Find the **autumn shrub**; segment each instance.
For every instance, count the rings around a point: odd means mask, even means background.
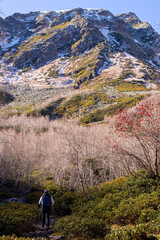
[[[120,108],[117,112],[117,115],[115,121],[115,130],[117,139],[114,142],[114,150],[119,159],[124,163],[122,163],[126,168],[126,172],[130,173],[138,169],[144,169],[148,170],[153,177],[159,177],[159,163],[158,159],[160,142],[159,140],[160,132],[159,122],[160,118],[159,98],[157,96],[157,100],[156,98],[148,100],[148,99],[138,103],[136,107],[128,111],[124,111]]]
[[[96,218],[89,218],[87,217],[83,218],[78,216],[72,215],[59,220],[55,223],[54,227],[54,231],[60,233],[64,234],[66,236],[66,240],[68,239],[69,240],[75,237],[80,237],[80,239],[87,239],[104,237],[107,232],[109,232],[109,229],[107,229],[106,224],[102,219]]]
[[[30,230],[33,226],[33,225],[39,218],[39,210],[36,205],[25,204],[17,203],[9,203],[1,206],[0,207],[0,224],[1,234],[13,234],[13,233],[19,236]]]

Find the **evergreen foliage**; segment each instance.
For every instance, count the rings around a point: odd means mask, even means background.
[[[154,179],[145,171],[142,170],[137,172],[133,175],[127,178],[122,178],[109,183],[104,183],[98,186],[99,191],[91,189],[89,192],[89,200],[80,198],[79,200],[75,199],[74,203],[71,205],[72,215],[68,216],[57,221],[54,228],[56,232],[60,232],[66,235],[66,239],[71,239],[74,237],[80,237],[77,239],[104,239],[104,231],[106,236],[106,240],[118,239],[122,240],[159,239],[156,237],[159,232],[160,223],[159,214],[160,205],[159,200],[159,179]],[[90,226],[94,226],[97,231],[93,230]],[[117,227],[113,230],[113,226]]]

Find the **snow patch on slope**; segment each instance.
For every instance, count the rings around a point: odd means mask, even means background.
[[[11,47],[12,47],[18,43],[20,39],[21,38],[19,38],[15,36],[12,40],[9,40],[9,38],[2,41],[1,45],[2,51],[6,51],[7,50]]]
[[[110,32],[108,28],[99,28],[100,32],[105,36],[107,40],[110,40],[109,32],[110,34]]]
[[[106,62],[105,62],[103,66],[98,70],[98,75],[100,75],[105,68],[106,70],[106,68],[109,63],[109,61],[108,61]]]
[[[36,17],[34,16],[30,16],[22,19],[17,19],[21,22],[27,22],[25,23],[30,22],[31,22],[35,20]]]
[[[65,87],[69,87],[73,85],[74,80],[71,78],[65,75],[65,68],[69,66],[70,63],[68,59],[63,58],[59,58],[55,60],[50,62],[42,67],[38,69],[35,69],[31,67],[31,71],[24,72],[21,70],[16,70],[12,67],[5,64],[1,59],[0,64],[0,83],[7,84],[7,83],[14,84],[22,85],[26,84],[30,86],[45,87],[43,86],[58,88]],[[49,73],[53,70],[57,70],[58,74],[58,76],[57,77],[51,76],[53,75]]]
[[[104,15],[101,15],[100,12],[102,9],[84,9],[84,14],[81,15],[84,17],[90,19],[95,20],[100,22],[104,20],[111,21],[113,17],[111,13],[109,12],[108,11],[108,16]]]
[[[113,32],[109,31],[108,27],[104,27],[106,28],[99,28],[99,30],[104,36],[107,40],[107,41],[111,43],[113,47],[117,46],[117,44],[120,48],[120,43],[110,34]]]

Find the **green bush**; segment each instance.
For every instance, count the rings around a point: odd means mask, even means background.
[[[27,203],[33,203],[37,204],[39,200],[43,193],[44,189],[47,189],[54,200],[54,205],[53,210],[54,208],[54,214],[58,215],[59,216],[64,216],[70,214],[71,214],[71,206],[73,203],[73,202],[77,200],[82,195],[79,193],[67,191],[69,190],[66,188],[61,189],[60,186],[59,186],[53,182],[53,179],[49,179],[53,177],[49,177],[48,176],[49,180],[44,180],[44,185],[43,183],[42,189],[34,189],[29,193],[26,196],[25,194],[25,199]]]
[[[74,202],[75,201],[79,198],[79,194],[74,192],[63,192],[61,196],[55,196],[54,200],[55,200],[54,208],[54,212],[56,215],[63,216],[71,214],[71,207]]]
[[[94,92],[90,93],[82,94],[80,95],[78,94],[74,96],[70,99],[64,103],[59,105],[55,110],[54,113],[60,117],[64,116],[64,115],[68,117],[68,118],[77,116],[77,114],[84,114],[94,108],[96,104],[100,103],[107,104],[112,102],[112,101],[105,93],[101,92]]]
[[[14,193],[12,193],[4,191],[0,191],[0,201],[5,201],[3,200],[9,199],[13,197],[17,197],[18,196]]]
[[[139,223],[148,223],[148,222],[157,218],[159,214],[159,211],[156,210],[151,207],[150,208],[144,209],[142,210],[140,215],[137,221]]]
[[[111,182],[105,182],[99,185],[100,190],[99,188],[99,190],[102,196],[104,196],[109,193],[111,194],[120,193],[121,193],[125,184],[128,179],[127,177],[122,177],[117,179],[116,179]],[[125,193],[126,196],[126,191],[124,191],[123,194]]]
[[[66,187],[62,189],[54,183],[53,176],[46,173],[41,180],[43,181],[43,186],[39,187],[35,187],[32,191],[25,196],[27,203],[37,203],[44,189],[48,189],[50,193],[55,201],[54,210],[54,214],[58,216],[66,216],[58,220],[55,224],[54,231],[65,235],[67,239],[71,239],[76,238],[76,240],[85,239],[104,239],[104,235],[106,240],[118,239],[121,240],[142,240],[157,239],[153,237],[160,233],[160,216],[159,218],[160,208],[159,195],[160,186],[158,178],[153,178],[146,170],[141,170],[130,176],[120,178],[110,182],[106,182],[99,185],[88,190],[87,194],[88,198],[81,193],[69,191]],[[15,204],[6,204],[0,207],[0,229],[2,229],[2,234],[10,234],[14,233],[20,236],[24,232],[32,228],[33,224],[39,216],[40,211],[35,205],[14,203]],[[121,226],[122,227],[111,233],[107,225],[110,227],[114,224]],[[40,177],[39,171],[35,171],[34,175]],[[127,225],[124,227],[121,225]]]
[[[0,236],[0,240],[44,240],[41,238],[32,238],[18,237],[16,235],[13,235],[9,236]]]
[[[66,236],[66,240],[68,239],[69,240],[75,237],[80,237],[80,239],[86,239],[104,237],[107,231],[108,233],[109,231],[109,229],[107,229],[106,224],[102,219],[94,218],[88,218],[86,217],[84,218],[72,215],[73,216],[66,217],[62,219],[57,221],[54,226],[54,231],[60,233],[64,234]]]
[[[120,203],[118,208],[114,211],[115,216],[114,218],[114,222],[120,224],[130,224],[134,223],[139,216],[141,212],[141,209],[139,205],[137,206],[135,205],[136,203],[135,199],[130,198],[130,199],[125,200]]]
[[[72,214],[78,215],[80,217],[86,217],[84,216],[93,217],[99,217],[98,214],[96,207],[99,201],[99,199],[94,199],[87,201],[89,200],[85,197],[81,197],[81,198],[76,200],[76,202],[75,200],[72,206],[71,205]],[[100,217],[102,217],[101,215]]]
[[[25,67],[25,68],[19,71],[18,74],[19,75],[21,75],[23,73],[31,70],[31,67]]]
[[[107,235],[105,238],[105,240],[156,240],[157,238],[152,235],[150,235],[148,225],[142,224],[138,224],[140,225],[132,226],[129,225],[118,229],[112,233]]]
[[[61,188],[59,188],[61,187],[56,184],[55,183],[53,180],[52,176],[51,176],[47,177],[47,178],[43,184],[43,189],[47,189],[51,195],[58,194],[56,193],[60,194],[62,190]],[[67,191],[68,190],[64,188],[63,187],[63,191]]]
[[[41,197],[43,192],[41,191],[32,191],[25,196],[25,201],[30,204],[34,204],[32,203],[38,204],[38,202],[40,198]]]
[[[12,203],[8,204],[4,204],[4,205],[0,207],[0,224],[1,234],[13,234],[13,233],[19,236],[30,230],[33,226],[34,223],[36,223],[40,216],[40,212],[37,206],[28,204],[15,203]]]
[[[113,222],[114,212],[113,210],[118,207],[118,206],[120,203],[125,197],[123,194],[124,193],[116,193],[114,194],[106,194],[105,196],[97,206],[96,209],[99,214],[99,216],[100,216],[106,219],[108,223]]]
[[[73,204],[71,208],[72,209],[72,213],[81,217],[83,217],[87,216],[90,218],[98,218],[102,219],[107,223],[109,224],[114,222],[114,214],[113,209],[117,207],[123,198],[123,193],[119,193],[115,194],[107,194],[102,198],[98,197],[90,199],[89,201],[86,199],[82,199],[78,202],[79,201],[74,202],[74,206]]]
[[[44,127],[34,127],[34,130],[36,134],[39,134],[44,133],[48,131],[48,127],[42,126]]]
[[[143,193],[149,193],[153,191],[156,191],[158,188],[159,183],[159,179],[158,178],[156,179],[152,178],[150,174],[145,170],[138,170],[140,171],[136,171],[133,175],[129,176],[127,180],[124,183],[122,187],[123,192],[125,192],[126,193],[128,197],[134,197],[139,195]]]
[[[159,205],[159,193],[157,192],[153,192],[150,194],[142,194],[139,196],[135,198],[130,198],[121,202],[116,210],[114,211],[115,215],[115,221],[116,223],[125,224],[132,224],[136,222],[138,218],[139,220],[142,218],[142,210],[145,209],[152,208],[153,210],[157,210]],[[156,214],[152,214],[151,220],[152,219],[153,219]],[[140,219],[139,218],[140,216]]]

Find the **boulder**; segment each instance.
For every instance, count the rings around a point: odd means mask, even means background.
[[[23,197],[21,198],[13,198],[7,199],[8,202],[13,203],[14,202],[25,203],[25,199]]]

